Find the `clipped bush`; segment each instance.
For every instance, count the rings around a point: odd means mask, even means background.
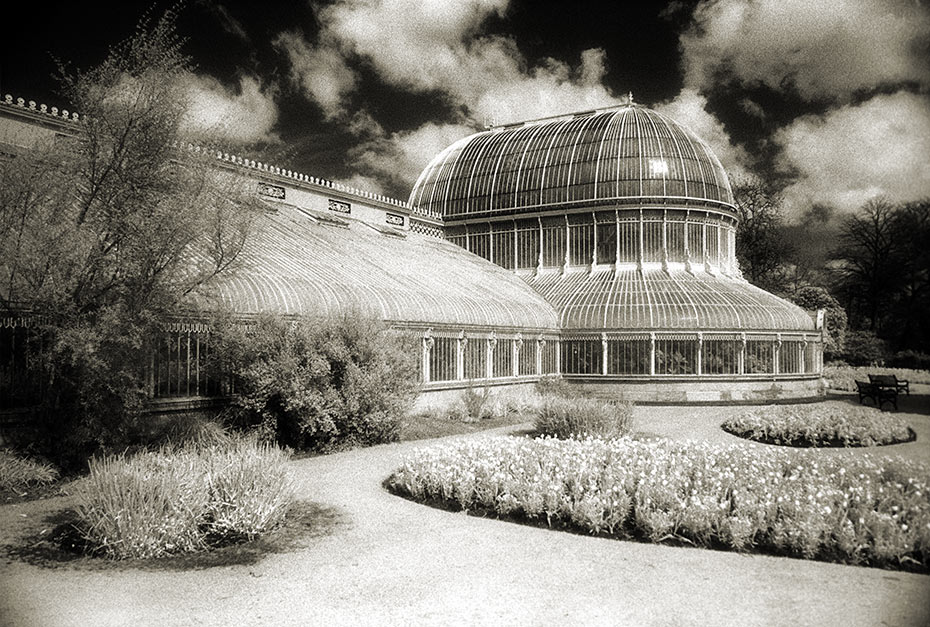
[[[325,319],[287,319],[278,315],[263,315],[252,324],[218,323],[214,361],[218,368],[233,373],[236,392],[231,409],[233,422],[257,431],[264,438],[301,450],[330,450],[397,440],[401,418],[412,403],[418,390],[416,371],[417,350],[403,337],[393,333],[379,321],[352,312]]]
[[[285,466],[288,456],[286,452],[253,439],[235,439],[224,445],[208,445],[183,448],[165,446],[156,451],[91,459],[89,475],[78,484],[75,496],[80,531],[90,547],[113,559],[148,558],[200,550],[215,544],[251,538],[268,531],[280,524],[292,499],[291,489]]]
[[[729,419],[722,424],[723,429],[737,436],[760,442],[782,445],[808,447],[851,447],[884,445],[913,440],[914,433],[903,419],[898,416],[884,413],[877,409],[840,402],[824,402],[811,405],[780,405],[751,408]]]
[[[393,490],[421,501],[437,502],[471,511],[528,520],[622,538],[631,537],[745,551],[754,549],[782,555],[930,572],[930,470],[925,465],[897,458],[824,456],[810,449],[760,448],[741,444],[722,446],[706,442],[638,441],[629,438],[572,440],[511,438],[496,436],[416,450],[388,480]]]
[[[551,396],[544,399],[537,411],[535,426],[540,434],[553,436],[559,438],[582,437],[617,438],[630,432],[633,410],[632,403],[612,403],[595,399],[581,398],[571,398],[560,396]]]
[[[0,449],[0,491],[9,491],[21,493],[33,488],[50,484],[59,479],[59,472],[55,467],[23,456],[6,449]]]

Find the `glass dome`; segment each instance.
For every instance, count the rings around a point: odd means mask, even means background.
[[[423,210],[438,212],[448,221],[499,215],[542,212],[570,207],[674,202],[677,207],[716,208],[732,214],[735,205],[728,179],[720,163],[708,146],[690,131],[661,114],[638,105],[630,104],[609,110],[586,112],[558,118],[498,127],[461,139],[439,154],[423,171],[410,195],[410,204]]]

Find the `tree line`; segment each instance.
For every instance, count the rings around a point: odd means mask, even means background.
[[[753,284],[784,297],[809,310],[827,309],[827,358],[862,365],[881,362],[904,367],[930,368],[930,333],[926,320],[930,307],[930,198],[898,204],[880,196],[869,200],[851,214],[842,216],[830,207],[812,206],[797,222],[789,223],[783,214],[783,198],[775,188],[756,178],[735,181],[734,193],[741,222],[737,230],[736,253],[744,277]]]

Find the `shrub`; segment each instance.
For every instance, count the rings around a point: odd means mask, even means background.
[[[832,389],[850,392],[856,392],[855,381],[868,381],[868,374],[893,374],[899,379],[906,380],[913,384],[930,384],[930,371],[911,370],[900,368],[870,367],[854,367],[843,365],[826,365],[824,369],[823,376],[828,385]]]
[[[231,411],[234,422],[257,430],[263,437],[297,449],[327,450],[392,441],[398,438],[401,417],[412,402],[418,389],[415,360],[417,353],[404,338],[392,333],[379,322],[355,313],[347,313],[333,318],[289,320],[277,315],[262,315],[254,324],[246,326],[226,322],[217,324],[217,347],[214,357],[215,364],[234,373],[237,393]]]
[[[225,445],[209,445],[180,448],[165,446],[156,451],[91,459],[89,475],[78,484],[76,495],[80,531],[91,547],[112,558],[148,558],[203,549],[214,543],[254,537],[275,527],[282,521],[292,497],[286,470],[287,453],[252,439],[236,439]]]
[[[537,393],[542,396],[551,396],[574,397],[581,396],[578,389],[567,382],[560,376],[551,374],[542,376],[535,384],[535,388]]]
[[[49,484],[57,480],[59,476],[58,471],[51,465],[27,458],[5,449],[0,449],[0,491],[11,491],[21,493],[31,488]]]
[[[856,366],[864,366],[883,363],[888,356],[888,351],[885,342],[876,336],[874,332],[866,330],[847,332],[843,357],[845,361]]]
[[[499,436],[424,448],[409,456],[389,480],[394,490],[422,501],[437,501],[474,511],[547,522],[551,526],[564,526],[619,537],[642,537],[657,542],[668,540],[739,550],[755,549],[808,558],[930,571],[930,471],[926,466],[897,458],[826,456],[809,449],[762,449],[741,444],[722,446],[704,442],[609,440],[570,440],[509,438]]]
[[[793,446],[841,446],[846,447],[883,445],[912,440],[913,433],[905,421],[900,417],[883,413],[879,409],[838,402],[825,402],[814,405],[787,405],[752,408],[725,421],[721,428],[735,435],[756,441]]]
[[[893,367],[920,370],[930,370],[930,355],[921,352],[910,350],[896,352],[891,358],[890,363]]]
[[[538,410],[535,423],[537,431],[541,434],[562,438],[590,436],[594,437],[611,438],[619,437],[629,432],[633,412],[631,403],[611,403],[594,399],[570,398],[556,396],[545,399]]]

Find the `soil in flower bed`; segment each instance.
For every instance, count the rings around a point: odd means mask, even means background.
[[[39,529],[33,528],[16,542],[0,545],[0,555],[7,559],[21,561],[37,566],[51,568],[65,567],[91,570],[124,569],[182,571],[237,565],[249,565],[257,563],[266,555],[290,552],[305,546],[310,539],[331,535],[339,525],[346,524],[341,513],[336,509],[309,502],[296,502],[288,511],[283,525],[260,537],[252,540],[226,537],[212,539],[206,550],[147,559],[127,559],[117,560],[104,557],[97,548],[88,544],[77,527],[79,520],[76,513],[69,509],[57,511],[42,518]]]

